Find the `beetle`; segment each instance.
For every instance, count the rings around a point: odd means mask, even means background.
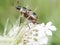
[[[29,20],[34,23],[37,23],[37,18],[36,13],[31,10],[32,9],[27,9],[26,7],[18,6],[15,8],[20,11],[21,15],[22,15]]]

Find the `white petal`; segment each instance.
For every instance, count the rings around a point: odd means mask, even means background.
[[[43,23],[39,25],[44,26],[46,25]]]
[[[46,30],[46,34],[49,36],[52,36],[52,31],[48,30]]]
[[[56,31],[56,27],[55,26],[51,26],[48,28],[52,31]]]
[[[48,37],[42,37],[41,39],[40,37],[39,44],[42,45],[49,43],[48,42]]]
[[[47,26],[51,26],[52,24],[52,22],[49,22],[45,25]]]

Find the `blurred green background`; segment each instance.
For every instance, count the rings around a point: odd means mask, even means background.
[[[52,33],[54,34],[53,35],[51,40],[50,40],[48,45],[60,45],[60,0],[0,0],[0,35],[2,35],[4,30],[5,24],[8,17],[9,17],[10,21],[9,23],[13,24],[19,16],[19,11],[17,11],[15,7],[19,5],[22,6],[26,6],[24,7],[28,6],[28,8],[32,9],[34,12],[34,9],[36,13],[37,13],[37,15],[39,19],[38,19],[41,24],[42,22],[47,23],[48,21],[52,21],[55,26],[57,27],[57,31]],[[37,9],[36,11],[35,9],[37,8]],[[19,2],[18,3],[18,1],[19,1]]]

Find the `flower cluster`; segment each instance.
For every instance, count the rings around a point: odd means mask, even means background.
[[[36,24],[30,23],[29,22],[30,28],[28,26],[26,30],[27,30],[24,35],[22,41],[21,39],[22,42],[18,45],[47,45],[48,43],[48,37],[51,36],[52,36],[52,31],[56,31],[56,27],[52,25],[52,22],[49,22],[45,25],[44,23],[40,24]]]
[[[43,24],[34,24],[30,22],[29,24],[27,21],[26,21],[20,25],[19,24],[19,18],[10,30],[7,35],[6,34],[4,38],[4,36],[0,36],[0,45],[6,45],[4,44],[9,45],[47,45],[48,43],[48,37],[51,36],[52,36],[52,31],[56,31],[56,28],[53,24],[52,26],[52,22],[48,22],[47,24],[41,23]],[[2,42],[2,43],[1,44],[1,42]],[[6,42],[7,42],[7,43],[6,44]]]

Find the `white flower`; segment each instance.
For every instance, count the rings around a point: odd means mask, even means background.
[[[52,22],[48,22],[46,25],[46,28],[50,29],[52,31],[56,31],[56,28],[53,24],[52,26]]]
[[[50,30],[56,30],[56,28],[53,29],[52,27],[52,23],[50,22],[49,22],[45,25],[44,23],[40,24],[33,25],[35,24],[31,23],[30,22],[30,27],[31,29],[26,32],[26,36],[24,37],[23,38],[22,42],[24,45],[24,39],[26,41],[26,43],[25,41],[26,45],[43,45],[43,44],[47,45],[48,43],[48,36],[52,36],[52,31]],[[29,38],[29,39],[28,40],[28,38]]]
[[[48,44],[48,40],[50,39],[47,37],[52,36],[52,31],[56,31],[56,27],[54,25],[52,25],[52,22],[48,22],[47,24],[42,23],[42,24],[33,24],[33,23],[29,23],[27,24],[27,22],[26,22],[22,24],[19,27],[19,23],[18,23],[19,21],[17,21],[17,23],[14,24],[13,27],[10,29],[10,31],[8,32],[8,34],[7,34],[8,36],[4,37],[2,36],[2,37],[0,37],[0,40],[2,43],[0,43],[0,45],[17,45],[18,44],[18,45],[47,45]],[[7,43],[4,43],[4,41],[7,41],[8,40],[8,42]],[[2,41],[1,39],[3,39]],[[6,38],[7,37],[7,38]],[[2,44],[3,43],[3,44]],[[8,43],[8,44],[7,44]]]

